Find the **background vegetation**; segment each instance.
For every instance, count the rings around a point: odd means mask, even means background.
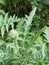
[[[49,65],[49,0],[0,0],[0,65]]]

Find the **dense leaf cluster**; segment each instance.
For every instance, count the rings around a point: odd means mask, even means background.
[[[42,0],[44,1],[40,0],[0,0],[0,65],[49,65],[49,14],[48,16],[49,12],[49,0]],[[26,7],[27,5],[27,9]],[[29,6],[29,10],[28,8]],[[20,18],[21,17],[23,18]]]

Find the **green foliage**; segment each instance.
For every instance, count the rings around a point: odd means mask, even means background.
[[[0,27],[2,38],[4,35],[4,33],[9,31],[9,30],[10,25],[13,30],[14,27],[14,22],[17,22],[21,20],[20,17],[18,20],[17,15],[15,18],[15,14],[12,18],[12,16],[8,17],[8,12],[3,18],[3,15],[0,15]]]
[[[23,1],[24,0],[9,0],[11,1],[7,0],[1,0],[0,3],[0,9],[2,9],[6,11],[4,12],[9,12],[9,15],[14,15],[15,14],[20,17],[24,17],[26,13],[28,16],[32,9],[31,3],[27,0]]]
[[[5,0],[0,0],[0,4],[5,5],[6,4]]]
[[[1,7],[0,10],[0,65],[49,65],[49,16],[48,14],[49,12],[48,5],[49,7],[48,0],[42,0],[44,1],[40,0],[24,0],[26,1],[22,0],[12,0],[8,1],[10,0],[0,0]],[[17,16],[16,15],[15,11],[18,11],[16,10],[17,9],[13,10],[13,6],[16,7],[21,1],[21,4],[29,2],[32,4],[32,9],[33,9],[29,14],[28,16],[25,12],[25,17],[20,18]],[[10,5],[9,7],[11,7],[7,10],[10,10],[6,13],[5,9],[7,8],[4,9],[5,6],[6,8],[9,4]],[[15,14],[13,16],[9,15],[9,11],[11,15],[11,11],[13,11],[12,13],[14,12]],[[18,6],[18,10],[20,10],[19,8]],[[12,5],[11,2],[11,1],[12,1]],[[25,10],[26,12],[26,7]],[[19,12],[20,14],[20,11]]]
[[[47,5],[49,5],[49,0],[43,0],[43,4],[44,3]]]
[[[45,27],[45,30],[43,31],[44,33],[43,35],[46,39],[48,43],[49,41],[49,27]]]
[[[0,9],[0,16],[1,14],[4,15],[6,14],[5,11]]]

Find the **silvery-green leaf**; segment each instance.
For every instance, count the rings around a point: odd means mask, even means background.
[[[1,27],[1,31],[2,39],[4,37],[5,29],[5,27],[3,26]]]
[[[42,31],[45,33],[43,35],[46,39],[48,43],[49,41],[49,26],[48,28],[47,26],[43,28],[46,30]]]
[[[9,30],[9,26],[10,25],[6,24],[6,29],[7,33]]]
[[[0,15],[0,26],[4,25],[3,24],[3,17],[4,16]]]
[[[14,29],[14,24],[12,22],[11,25],[12,29]]]
[[[7,13],[4,18],[4,24],[6,25],[8,22],[8,13]]]

